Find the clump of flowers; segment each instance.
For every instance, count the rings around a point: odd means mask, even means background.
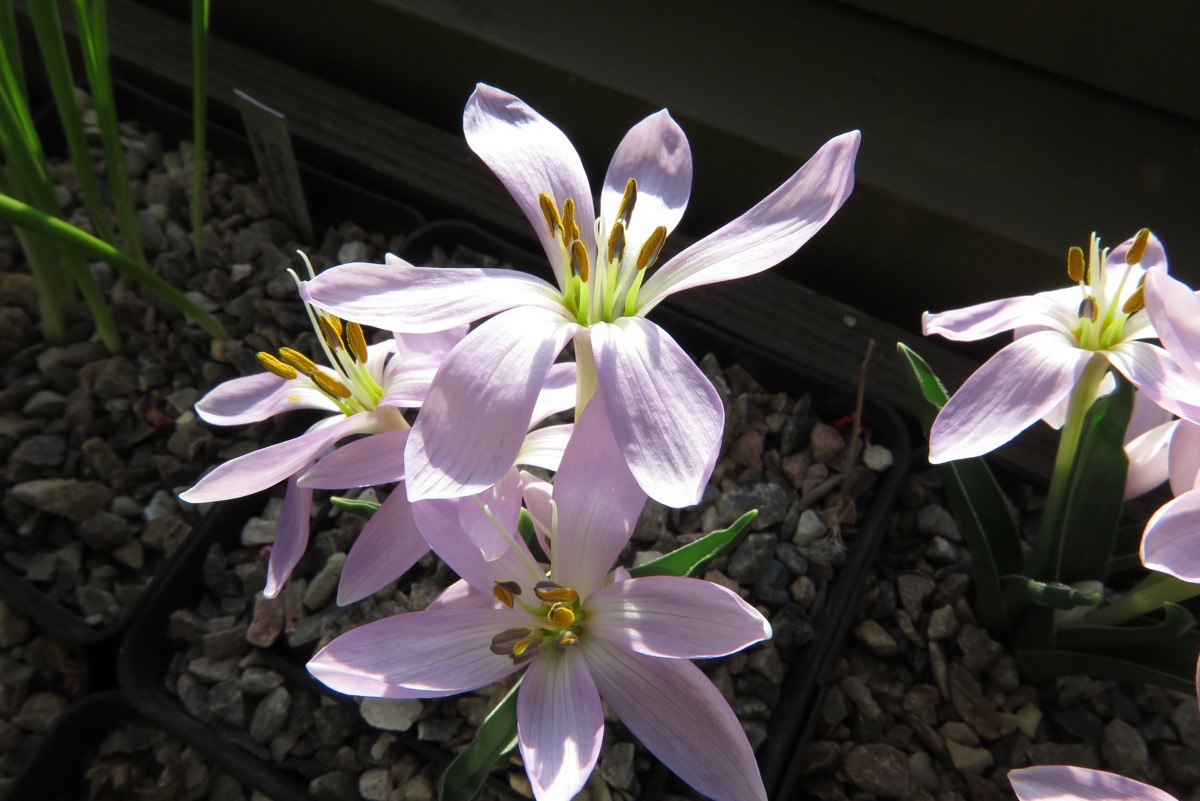
[[[711,477],[725,417],[715,388],[671,337],[645,315],[675,291],[761,272],[794,253],[839,209],[852,190],[858,131],[835,137],[766,199],[720,230],[656,266],[691,192],[691,156],[685,134],[664,110],[631,128],[614,153],[597,206],[577,153],[559,129],[513,95],[481,84],[467,104],[463,122],[468,143],[510,190],[543,243],[556,283],[500,268],[420,268],[389,255],[386,264],[343,264],[299,284],[329,367],[289,349],[259,356],[268,373],[227,382],[197,404],[202,418],[222,425],[260,420],[290,408],[315,408],[330,414],[301,436],[222,464],[182,496],[196,502],[244,495],[286,480],[288,485],[265,593],[277,593],[305,547],[313,487],[335,489],[402,482],[366,525],[344,566],[339,602],[360,600],[396,578],[430,548],[461,578],[427,608],[374,622],[332,640],[308,665],[314,676],[341,693],[397,698],[434,698],[471,690],[523,671],[519,686],[490,716],[464,758],[490,766],[510,741],[517,742],[538,801],[569,799],[583,787],[598,758],[604,726],[601,698],[666,765],[702,793],[723,801],[766,798],[751,746],[729,704],[691,660],[731,654],[772,635],[764,616],[727,588],[691,577],[744,530],[754,515],[629,571],[616,564],[648,496],[674,507],[695,503]],[[443,798],[471,797],[487,772],[464,780],[452,766],[443,777]],[[542,426],[549,414],[574,408],[574,425]],[[382,343],[367,346],[362,324],[394,333]],[[552,483],[516,467],[527,464],[555,473]],[[412,427],[402,410],[420,408]],[[559,358],[572,341],[574,362]]]

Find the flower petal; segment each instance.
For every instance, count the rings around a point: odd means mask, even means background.
[[[1143,271],[1155,268],[1165,273],[1168,269],[1168,265],[1164,247],[1158,237],[1151,233],[1148,238],[1142,257],[1137,263]],[[1106,265],[1118,266],[1122,267],[1126,265],[1126,254],[1137,238],[1136,234],[1114,248],[1108,254]]]
[[[383,385],[383,393],[377,405],[381,407],[395,407],[399,409],[415,409],[423,405],[439,365],[424,364],[410,365],[404,368],[389,372]]]
[[[565,285],[566,274],[560,245],[551,234],[539,204],[540,193],[549,193],[560,213],[565,199],[573,199],[581,238],[589,253],[594,251],[594,236],[592,225],[595,215],[590,185],[578,154],[563,132],[522,101],[509,93],[484,84],[478,84],[464,111],[464,134],[469,146],[491,169],[506,187],[535,230],[552,265],[560,287]]]
[[[453,350],[437,375],[408,440],[405,456],[409,500],[469,496],[490,487],[513,466],[550,366],[577,326],[540,309],[522,308],[502,313],[480,325]]]
[[[570,801],[586,783],[598,759],[604,728],[603,712],[599,694],[581,651],[576,647],[569,647],[561,654],[543,654],[533,659],[522,681],[517,700],[518,735],[521,753],[537,801]]]
[[[460,579],[448,587],[441,593],[427,606],[425,610],[431,610],[443,608],[491,608],[495,606],[496,598],[490,593],[485,594],[477,591],[465,580]]]
[[[552,546],[545,533],[553,528],[554,513],[551,503],[553,496],[553,485],[527,472],[522,471],[521,475],[523,496],[526,508],[534,523],[535,535],[545,554],[552,555]]]
[[[1136,497],[1150,491],[1167,480],[1169,472],[1169,446],[1180,423],[1176,420],[1171,420],[1143,433],[1128,442],[1125,447],[1129,462],[1124,493],[1125,500]]]
[[[267,488],[304,470],[328,447],[340,438],[360,433],[370,433],[379,424],[371,413],[362,413],[348,417],[332,418],[326,423],[317,425],[298,437],[244,455],[221,464],[201,479],[195,486],[178,496],[191,504],[242,497]]]
[[[1117,774],[1086,768],[1061,765],[1041,765],[1008,772],[1008,777],[1018,798],[1022,801],[1152,801],[1177,801],[1174,797],[1154,787]]]
[[[465,324],[442,330],[424,333],[394,332],[395,353],[400,364],[426,363],[439,364],[452,349],[465,337],[469,330],[469,326]],[[389,264],[404,264],[403,260],[389,254],[387,258]]]
[[[543,280],[518,271],[496,268],[463,268],[417,267],[397,259],[386,265],[358,262],[334,266],[300,285],[300,296],[315,306],[343,318],[386,330],[419,333],[438,332],[519,306],[534,306],[565,315],[559,293]]]
[[[1186,421],[1180,421],[1170,443],[1168,457],[1169,477],[1173,494],[1180,495],[1200,486],[1200,426]]]
[[[922,333],[927,336],[938,335],[956,341],[971,341],[985,338],[1001,332],[1027,326],[1050,328],[1068,334],[1072,331],[1074,323],[1068,303],[1073,302],[1077,308],[1081,296],[1078,289],[1068,289],[1034,295],[1002,299],[938,313],[925,312],[922,317]]]
[[[1155,330],[1163,345],[1184,371],[1196,380],[1200,380],[1200,298],[1186,285],[1158,269],[1147,272],[1144,294],[1146,309],[1153,323]]]
[[[305,379],[284,379],[270,373],[264,373],[227,380],[214,388],[195,404],[196,413],[209,424],[229,426],[240,425],[261,421],[284,412],[302,409],[316,409],[332,412],[340,412],[335,403]]]
[[[638,296],[639,314],[645,314],[668,295],[693,287],[752,275],[769,268],[791,255],[813,236],[843,204],[853,188],[855,158],[861,137],[857,130],[832,138],[787,181],[746,213],[672,258],[647,280]]]
[[[337,490],[391,483],[403,480],[403,451],[410,431],[405,429],[382,432],[344,444],[320,459],[300,476],[299,483],[304,487]]]
[[[312,490],[297,486],[296,478],[289,480],[271,549],[263,595],[267,598],[276,598],[307,546],[312,502]]]
[[[493,654],[489,648],[492,636],[524,619],[511,610],[501,608],[441,609],[399,614],[366,624],[336,638],[314,656],[307,666],[312,675],[335,691],[351,695],[393,698],[431,698],[448,696],[485,686],[501,679],[518,669],[509,657]]]
[[[1041,331],[1021,338],[1002,349],[976,371],[950,399],[936,418],[930,432],[929,461],[934,464],[986,454],[1007,442],[1041,417],[1072,390],[1093,353],[1075,347],[1057,331]]]
[[[601,195],[601,215],[606,225],[611,226],[615,222],[628,178],[634,178],[637,183],[636,201],[627,231],[627,241],[641,243],[656,226],[664,226],[669,234],[675,228],[686,209],[692,181],[692,158],[689,144],[682,130],[665,109],[647,117],[629,130],[615,151],[608,169]]]
[[[628,652],[599,638],[584,638],[580,640],[591,672],[602,698],[636,737],[673,772],[699,792],[718,801],[765,801],[766,795],[752,749],[738,719],[721,694],[701,670],[689,661],[651,658]]]
[[[715,389],[688,355],[656,324],[638,317],[624,317],[611,324],[599,323],[588,328],[600,386],[615,437],[637,482],[649,496],[670,507],[682,507],[698,503],[717,459],[724,421],[724,410]]]
[[[430,550],[418,529],[409,503],[402,488],[396,488],[365,525],[352,546],[345,560],[339,582],[337,604],[344,606],[371,595],[399,578]]]
[[[1147,523],[1141,545],[1141,555],[1143,563],[1147,568],[1170,574],[1184,581],[1196,583],[1200,582],[1200,490],[1193,490],[1179,495],[1157,510]]]
[[[561,362],[552,365],[539,392],[529,424],[530,429],[553,415],[574,408],[576,401],[576,365],[570,362]]]
[[[566,446],[574,429],[574,424],[561,424],[563,425],[550,426],[530,432],[526,437],[515,461],[519,465],[534,466],[553,471],[558,470]]]
[[[649,576],[610,584],[587,597],[587,608],[589,612],[588,634],[647,656],[686,659],[718,657],[733,653],[771,636],[771,627],[763,616],[731,590],[709,581],[677,576]]]
[[[1196,423],[1200,423],[1200,382],[1187,376],[1163,348],[1141,341],[1116,343],[1104,352],[1113,366],[1155,403],[1167,411]]]

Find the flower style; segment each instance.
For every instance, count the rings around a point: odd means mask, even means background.
[[[1166,270],[1166,254],[1157,238],[1145,229],[1109,253],[1093,233],[1086,261],[1081,248],[1071,248],[1068,258],[1068,274],[1078,287],[989,302],[957,310],[923,315],[924,334],[939,334],[953,340],[977,340],[1008,330],[1015,330],[1016,340],[999,351],[968,379],[937,416],[930,433],[930,462],[937,463],[982,455],[1007,442],[1039,418],[1051,416],[1079,385],[1090,389],[1090,400],[1111,365],[1160,407],[1182,417],[1200,419],[1200,386],[1190,382],[1163,348],[1140,340],[1157,337],[1144,303],[1142,281],[1148,269]]]
[[[442,697],[475,689],[526,668],[517,702],[518,744],[538,801],[568,800],[582,788],[598,757],[604,726],[601,698],[666,765],[703,794],[725,801],[766,798],[751,748],[729,704],[690,659],[726,655],[770,636],[768,622],[734,593],[709,581],[671,576],[631,578],[621,570],[606,577],[608,569],[627,542],[646,499],[631,474],[608,425],[603,396],[598,396],[578,420],[553,487],[526,474],[523,493],[551,562],[548,574],[514,532],[520,505],[520,483],[507,479],[491,490],[493,504],[477,505],[464,499],[432,500],[414,504],[414,513],[432,548],[463,578],[425,609],[370,623],[334,640],[308,663],[311,673],[334,690],[348,694],[398,698]]]
[[[407,447],[409,499],[454,497],[474,493],[495,483],[512,464],[541,379],[567,342],[573,339],[579,374],[577,416],[595,393],[602,395],[629,468],[650,497],[675,507],[698,501],[718,453],[724,413],[714,388],[671,337],[644,317],[666,297],[684,289],[759,273],[791,255],[823,226],[849,196],[860,135],[856,130],[830,140],[786,182],[748,212],[648,273],[687,206],[692,170],[690,150],[683,132],[664,109],[631,128],[614,153],[601,191],[599,216],[578,154],[560,130],[516,97],[481,83],[466,105],[463,128],[469,145],[501,179],[537,231],[558,286],[515,271],[481,268],[420,268],[390,256],[386,266],[353,262],[324,272],[306,288],[312,303],[347,318],[401,332],[435,330],[495,315],[474,330],[448,358],[430,390],[431,401],[417,421]]]
[[[1008,776],[1019,801],[1177,801],[1175,797],[1150,785],[1113,773],[1093,769],[1060,765],[1033,767],[1010,771]]]
[[[345,437],[409,431],[401,410],[422,405],[439,362],[466,333],[466,326],[417,334],[396,334],[392,340],[368,346],[360,326],[306,305],[318,339],[332,368],[317,364],[303,354],[285,346],[277,356],[261,351],[257,357],[268,373],[232,379],[213,389],[195,405],[200,418],[214,425],[240,425],[260,421],[283,412],[298,409],[314,409],[331,413],[298,437],[244,455],[220,465],[179,497],[187,502],[200,503],[246,496],[287,479],[288,485],[269,562],[264,595],[276,596],[307,546],[313,489],[298,485],[298,477],[327,449]]]

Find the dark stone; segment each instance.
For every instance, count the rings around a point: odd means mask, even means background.
[[[787,587],[790,578],[788,570],[780,561],[772,559],[753,586],[754,595],[760,601],[773,607],[790,602],[790,595]]]
[[[843,767],[848,779],[863,790],[879,795],[894,797],[903,797],[908,794],[910,778],[908,760],[904,753],[891,746],[882,744],[857,745],[847,754]]]
[[[789,602],[785,604],[771,617],[770,622],[774,633],[773,640],[782,655],[786,658],[798,648],[806,645],[813,640],[815,635],[812,623],[807,613],[797,604]]]
[[[726,573],[737,582],[744,584],[751,583],[764,573],[768,565],[773,559],[777,540],[774,535],[762,533],[752,534],[739,546],[730,559]]]

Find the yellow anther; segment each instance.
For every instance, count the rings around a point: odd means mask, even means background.
[[[352,392],[337,379],[321,371],[313,371],[309,376],[317,386],[328,394],[343,399],[347,399],[352,396]]]
[[[1095,322],[1098,317],[1098,310],[1095,302],[1093,298],[1087,297],[1080,303],[1078,314],[1079,318],[1087,318]]]
[[[568,631],[564,631],[554,640],[554,646],[556,650],[561,651],[569,646],[578,644],[580,638],[575,633]]]
[[[348,348],[358,362],[365,363],[368,355],[366,339],[361,326],[357,323],[351,322],[346,324],[346,339]]]
[[[494,596],[500,601],[510,608],[514,607],[514,596],[520,595],[522,591],[520,585],[515,581],[508,580],[506,581],[496,581],[493,591]]]
[[[561,603],[555,603],[550,608],[547,617],[554,625],[560,628],[565,628],[571,626],[575,620],[575,615],[573,611],[565,605]]]
[[[629,225],[637,197],[637,180],[631,177],[627,181],[622,198],[619,205],[617,213],[617,218],[623,221],[626,226]]]
[[[303,354],[289,347],[282,347],[279,352],[281,359],[286,363],[305,375],[311,375],[317,371],[317,366],[313,361]]]
[[[571,243],[579,238],[579,229],[574,217],[575,207],[575,201],[571,198],[566,198],[563,203],[563,209],[561,217],[561,223],[563,230],[563,243],[569,247]]]
[[[555,236],[557,232],[563,228],[562,222],[559,215],[553,200],[547,193],[544,192],[539,194],[539,205],[546,220],[549,231],[552,236]]]
[[[1074,282],[1079,282],[1083,279],[1085,270],[1085,258],[1082,249],[1077,246],[1073,246],[1068,249],[1067,267],[1068,277]]]
[[[532,630],[527,628],[511,628],[505,630],[494,636],[491,642],[490,649],[494,654],[506,656],[511,655],[513,644],[518,641],[527,638],[532,634]]]
[[[330,350],[335,351],[344,347],[341,335],[341,322],[339,318],[331,315],[322,315],[318,317],[318,324],[322,335],[326,343]]]
[[[609,263],[618,262],[622,259],[624,252],[626,243],[625,230],[625,225],[621,220],[617,220],[614,224],[607,243],[607,258]]]
[[[1149,237],[1151,232],[1148,228],[1142,228],[1135,236],[1134,241],[1125,256],[1126,263],[1131,266],[1139,263],[1142,259],[1145,253]]]
[[[584,282],[587,282],[589,277],[589,259],[586,249],[581,240],[575,239],[571,245],[571,268],[573,273],[577,273]]]
[[[664,226],[659,226],[654,229],[641,248],[635,266],[638,271],[644,270],[653,264],[658,258],[665,242],[667,231]]]
[[[295,379],[298,375],[297,369],[281,361],[274,356],[266,352],[257,352],[257,359],[262,366],[271,373],[281,378],[288,379]]]
[[[1144,276],[1136,289],[1125,302],[1122,307],[1122,311],[1126,314],[1131,314],[1145,308],[1144,289]]]
[[[531,660],[539,651],[543,641],[543,637],[531,637],[515,643],[509,654],[512,659],[514,664],[522,664]]]
[[[557,602],[574,603],[579,600],[579,596],[577,592],[571,588],[562,586],[550,581],[543,581],[537,583],[534,588],[534,593],[539,600],[546,602]]]

